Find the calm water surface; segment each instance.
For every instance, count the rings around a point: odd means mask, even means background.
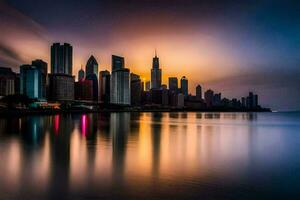
[[[299,197],[300,193],[300,113],[148,113],[112,113],[102,114],[39,116],[31,116],[19,118],[0,118],[0,199],[184,199],[290,199]]]

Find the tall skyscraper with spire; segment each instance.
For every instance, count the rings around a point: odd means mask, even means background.
[[[159,89],[161,87],[162,77],[162,72],[160,68],[159,67],[159,58],[157,57],[157,53],[155,49],[155,58],[154,56],[152,65],[151,74],[151,89]]]

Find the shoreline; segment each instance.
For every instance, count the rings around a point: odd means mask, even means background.
[[[9,110],[11,109],[6,109],[0,110],[0,116],[1,118],[6,117],[25,116],[38,115],[47,115],[68,114],[79,114],[100,113],[117,113],[128,112],[132,113],[153,112],[165,112],[163,113],[170,112],[168,113],[177,112],[197,112],[216,113],[221,112],[228,113],[232,112],[241,113],[265,112],[272,112],[272,110],[263,108],[261,109],[249,109],[245,110],[241,109],[112,109],[90,110],[43,110],[15,109]]]

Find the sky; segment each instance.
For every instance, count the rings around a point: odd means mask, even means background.
[[[53,42],[68,42],[73,46],[74,56],[73,74],[76,75],[81,66],[85,67],[89,55],[94,55],[100,65],[100,70],[111,70],[111,54],[124,56],[126,65],[133,72],[141,75],[144,79],[149,80],[151,64],[155,49],[157,49],[163,73],[163,82],[167,84],[167,77],[174,76],[180,77],[185,76],[189,79],[189,91],[194,94],[196,85],[201,84],[205,90],[210,88],[229,98],[238,98],[246,95],[250,90],[258,93],[262,105],[277,110],[300,110],[300,2],[293,0],[245,0],[241,1],[233,0],[197,0],[104,0],[9,0],[0,0],[0,66],[11,67],[17,72],[21,64],[29,63],[34,59],[40,58],[47,61],[50,69],[50,47]]]

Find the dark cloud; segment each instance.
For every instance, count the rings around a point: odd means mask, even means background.
[[[4,44],[1,44],[0,42],[0,64],[3,66],[15,66],[21,64],[19,63],[24,63],[24,61],[16,51],[9,47]]]

